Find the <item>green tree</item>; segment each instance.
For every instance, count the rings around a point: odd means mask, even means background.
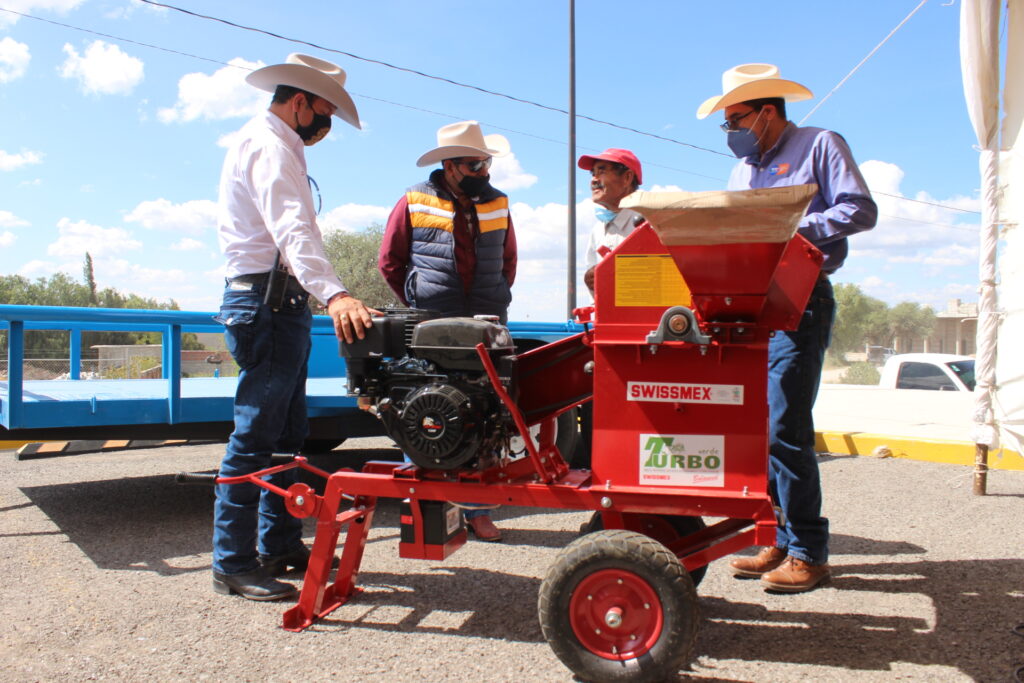
[[[376,308],[398,304],[397,298],[377,269],[378,256],[384,233],[384,226],[378,223],[374,223],[362,231],[348,232],[337,230],[326,233],[324,240],[324,246],[328,259],[351,294],[369,306]]]
[[[930,336],[934,329],[936,322],[935,312],[929,306],[925,306],[912,302],[902,302],[889,309],[889,327],[893,347],[899,346],[899,351],[906,351],[914,339],[926,338]]]
[[[83,269],[83,274],[85,282],[89,289],[90,305],[94,306],[98,305],[97,291],[97,287],[94,275],[93,261],[89,252],[85,253],[85,263]]]
[[[840,358],[851,351],[862,351],[865,343],[870,337],[877,319],[886,320],[887,305],[882,301],[864,294],[857,285],[845,283],[835,285],[836,317],[832,334],[831,353]]]

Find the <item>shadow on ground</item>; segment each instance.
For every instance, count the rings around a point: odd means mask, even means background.
[[[1024,576],[1024,560],[989,560],[934,562],[917,560],[908,562],[891,561],[838,566],[830,588],[840,592],[830,604],[836,611],[771,611],[763,605],[717,598],[701,598],[703,622],[696,649],[697,655],[715,660],[741,660],[820,665],[855,670],[890,671],[896,662],[955,668],[973,680],[1006,680],[1008,674],[1024,657],[1024,641],[1010,632],[1024,611],[1020,577]],[[933,604],[934,621],[895,613],[885,616],[858,612],[859,592],[899,596],[918,593]],[[878,597],[870,598],[877,612]],[[706,680],[682,676],[680,680]]]

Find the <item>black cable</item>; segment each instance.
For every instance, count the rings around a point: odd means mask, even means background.
[[[150,48],[170,53],[193,58],[212,63],[238,68],[247,68],[217,60],[154,45],[75,26],[27,14],[2,7],[0,7],[0,11],[58,26],[128,43]]]
[[[186,9],[152,0],[137,0],[147,4],[177,11],[190,16],[220,23],[236,28],[253,32],[351,58],[357,60],[431,79],[490,95],[504,98],[508,100],[567,115],[567,110],[447,78],[400,66],[380,60],[361,56],[353,53],[286,36],[259,28],[243,25],[224,19],[191,11]],[[577,113],[577,118],[694,149],[728,157],[732,156],[726,153],[614,123]]]
[[[417,71],[297,39],[290,38],[271,32],[238,24],[225,20],[150,0],[138,0],[144,3],[175,10],[185,14],[222,23],[234,27],[340,54],[356,59],[407,72],[505,98],[567,115],[568,111],[538,103]],[[0,7],[0,11],[58,26],[124,42],[234,68],[252,70],[247,67],[88,29]],[[576,114],[578,118],[660,140],[727,157],[729,154],[580,114]],[[878,191],[872,193],[897,199],[980,216],[980,212]],[[460,117],[358,93],[353,90],[353,95],[363,98],[436,115],[460,121]],[[566,142],[498,126],[489,127],[563,145]],[[714,180],[723,179],[654,163],[647,165]],[[915,222],[940,225],[924,221]]]

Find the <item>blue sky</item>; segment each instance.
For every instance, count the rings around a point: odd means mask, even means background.
[[[514,155],[495,161],[492,182],[509,194],[520,247],[520,269],[513,292],[511,319],[565,319],[567,163],[567,116],[345,56],[127,0],[0,0],[0,273],[37,277],[64,270],[79,278],[86,249],[93,255],[98,284],[165,300],[173,297],[187,310],[214,310],[221,292],[223,260],[217,249],[214,206],[225,141],[254,113],[266,107],[270,96],[243,83],[246,69],[282,61],[289,52],[307,52],[342,65],[364,126],[360,132],[336,120],[331,137],[307,151],[309,170],[321,188],[323,229],[356,230],[384,218],[404,188],[426,177],[414,161],[434,144],[436,128],[456,120],[474,119],[509,138]],[[958,47],[959,6],[931,0],[805,123],[839,131],[847,139],[874,192],[882,215],[879,226],[851,241],[851,257],[834,280],[851,283],[892,304],[909,299],[943,310],[948,299],[976,300],[979,165],[962,92]],[[791,105],[789,118],[798,122],[918,4],[919,0],[733,2],[577,0],[577,113],[719,152],[728,152],[717,115],[699,122],[693,113],[704,99],[720,92],[722,71],[741,62],[770,62],[814,92],[816,99]],[[180,7],[563,109],[567,101],[567,3],[551,0],[410,2],[206,2],[179,0]],[[644,164],[644,189],[714,190],[723,188],[734,158],[582,120],[578,121],[578,153],[619,146],[634,150]],[[586,173],[576,178],[580,251],[594,220]],[[6,9],[100,33],[105,37],[9,13]]]

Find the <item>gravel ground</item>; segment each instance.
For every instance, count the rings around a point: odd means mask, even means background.
[[[0,594],[2,680],[203,680],[572,681],[542,638],[535,614],[539,582],[560,548],[572,541],[587,514],[505,507],[495,515],[507,538],[500,546],[471,542],[443,564],[397,558],[397,504],[388,500],[379,507],[359,582],[367,591],[307,631],[296,635],[278,629],[284,605],[217,596],[209,588],[211,489],[173,485],[173,472],[214,469],[221,446],[187,446],[17,462],[10,451],[0,452],[0,560],[5,572]],[[694,660],[679,681],[1008,681],[1024,659],[1024,640],[1010,631],[1024,620],[1024,472],[993,471],[987,497],[973,497],[969,469],[907,460],[826,457],[822,461],[827,516],[832,520],[834,581],[827,587],[802,595],[769,595],[754,581],[733,580],[722,561],[713,564],[699,589],[702,620]],[[356,439],[347,449],[380,449],[388,442]]]

